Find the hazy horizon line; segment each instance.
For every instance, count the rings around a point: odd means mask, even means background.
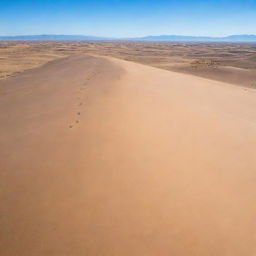
[[[170,36],[192,37],[197,37],[216,38],[222,38],[234,36],[256,36],[256,32],[254,35],[253,33],[247,34],[249,33],[241,34],[229,34],[221,36],[213,36],[205,35],[177,34],[149,34],[138,36],[125,36],[127,37],[119,36],[110,36],[86,34],[81,34],[63,33],[43,33],[39,34],[22,34],[8,35],[5,34],[1,35],[0,33],[0,37],[14,37],[33,36],[79,36],[92,37],[111,38],[120,38],[118,39],[125,38],[138,38],[151,37]]]

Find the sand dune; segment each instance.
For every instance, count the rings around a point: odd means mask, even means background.
[[[0,82],[0,142],[1,146],[0,167],[0,256],[65,256],[96,255],[157,255],[161,256],[180,255],[216,255],[256,255],[256,209],[255,205],[256,191],[256,160],[255,156],[256,138],[256,92],[253,90],[183,74],[175,73],[117,59],[77,55],[51,62],[37,69],[28,71]]]

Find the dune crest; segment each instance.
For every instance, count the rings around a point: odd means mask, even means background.
[[[255,147],[256,143],[256,91],[188,75],[171,72],[117,59],[76,55],[51,62],[37,69],[28,71],[0,82],[0,140],[1,144],[0,169],[0,254],[5,256],[114,255],[203,255],[252,255],[256,254],[255,189],[256,169]]]

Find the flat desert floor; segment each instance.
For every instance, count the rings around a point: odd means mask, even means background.
[[[37,61],[41,66],[1,80],[0,85],[0,141],[1,147],[0,164],[0,256],[46,256],[119,255],[148,256],[193,255],[252,256],[256,254],[256,159],[255,155],[256,141],[256,90],[190,75],[178,73],[110,57],[98,57],[81,54],[58,58],[52,55],[55,60],[43,65],[44,60]]]
[[[112,41],[114,42],[104,41],[87,42],[85,41],[28,41],[6,42],[2,41],[0,44],[0,79],[10,76],[31,68],[37,67],[51,60],[76,54],[91,54],[103,56],[108,56],[144,64],[172,71],[190,74],[237,85],[252,88],[256,88],[256,43],[181,43],[159,42],[152,42]]]

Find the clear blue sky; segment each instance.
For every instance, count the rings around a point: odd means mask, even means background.
[[[40,34],[76,34],[106,36],[123,37],[166,34],[191,35],[223,36],[233,34],[256,34],[256,0],[0,0],[0,35],[17,35]]]

